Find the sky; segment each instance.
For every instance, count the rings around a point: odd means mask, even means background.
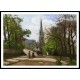
[[[21,24],[23,29],[26,30],[24,29],[28,29],[32,32],[31,33],[30,37],[27,37],[27,39],[33,39],[37,41],[39,40],[39,36],[40,22],[41,18],[42,20],[42,25],[44,32],[46,28],[47,29],[51,27],[51,26],[55,26],[56,24],[57,19],[58,15],[56,14],[18,14],[19,17],[23,19],[23,22]]]

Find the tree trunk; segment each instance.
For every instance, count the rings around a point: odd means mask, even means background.
[[[6,34],[5,30],[6,31],[5,26],[4,25],[4,37],[5,43],[7,41]]]
[[[7,26],[8,38],[8,48],[10,48],[10,40],[9,29],[8,20],[6,20],[7,25],[6,28]],[[7,19],[7,14],[6,17]]]
[[[70,57],[70,61],[72,61],[72,57],[71,50],[71,46],[70,42],[71,44],[70,35],[70,30],[69,32],[68,43],[69,47]]]

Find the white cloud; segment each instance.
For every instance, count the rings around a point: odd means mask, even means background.
[[[51,21],[53,20],[46,19],[48,18],[42,15],[39,15],[37,16],[32,17],[31,23],[32,24],[28,26],[28,29],[30,29],[32,33],[29,39],[36,39],[36,41],[38,41],[39,35],[40,23],[40,19],[42,19],[43,30],[45,30],[45,27],[47,29],[51,27],[51,26],[55,26],[55,22]]]
[[[35,25],[39,26],[40,24],[40,16],[34,16],[31,21],[32,21],[32,24]]]
[[[50,28],[51,26],[55,26],[56,25],[55,22],[54,22],[51,20],[47,19],[47,17],[42,15],[37,15],[39,16],[34,16],[32,19],[32,25],[39,26],[40,28],[40,19],[42,19],[43,26],[44,30],[46,28]]]
[[[46,30],[44,29],[49,28],[56,25],[56,23],[51,20],[45,19],[43,19],[43,29]]]

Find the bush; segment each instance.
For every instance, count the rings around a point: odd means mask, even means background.
[[[56,59],[58,60],[54,63],[57,65],[62,65],[61,60],[60,59]]]
[[[4,42],[4,49],[8,48],[8,46],[7,42]]]
[[[68,64],[66,65],[76,65],[76,60],[71,60],[73,61],[68,61]]]
[[[19,50],[23,49],[23,45],[21,44],[15,43],[17,44],[12,45],[11,48],[14,49]]]
[[[10,43],[10,48],[9,47],[8,42],[4,42],[4,49],[9,49],[7,48],[12,49],[15,49],[20,50],[24,48],[23,44],[17,43],[16,44],[13,42]]]

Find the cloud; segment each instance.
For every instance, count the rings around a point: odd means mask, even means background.
[[[46,18],[48,17],[41,15],[39,15],[37,16],[32,17],[31,22],[31,23],[28,27],[28,29],[30,29],[32,33],[30,37],[30,39],[33,38],[31,39],[36,39],[38,42],[39,35],[40,25],[40,21],[42,18],[42,24],[44,32],[46,28],[47,29],[51,27],[56,25],[56,23],[49,19]]]
[[[42,19],[43,28],[46,29],[44,28],[49,28],[56,25],[56,23],[51,20],[46,17],[48,16],[41,15],[37,15],[39,16],[34,16],[32,19],[32,25],[38,26],[40,29],[40,20]]]
[[[45,30],[45,27],[47,29],[53,26],[55,26],[56,23],[54,23],[56,22],[51,19],[53,17],[54,19],[54,17],[50,15],[46,16],[48,15],[39,14],[31,15],[33,14],[30,14],[26,15],[20,15],[23,19],[24,17],[22,25],[23,29],[27,29],[31,30],[32,33],[28,39],[35,39],[37,42],[39,37],[40,23],[40,19],[42,19],[43,30]]]
[[[51,20],[45,19],[43,21],[43,29],[46,30],[44,29],[49,28],[56,25],[56,23]]]
[[[35,25],[39,26],[40,24],[40,16],[34,16],[31,21],[32,21],[32,24]]]

